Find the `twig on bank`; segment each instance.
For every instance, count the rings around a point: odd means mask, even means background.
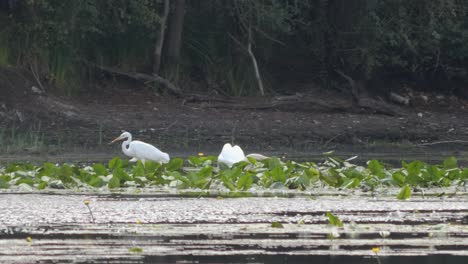
[[[428,146],[442,144],[459,143],[468,143],[468,141],[464,140],[448,140],[446,141],[429,142],[427,143],[417,144],[417,146]]]

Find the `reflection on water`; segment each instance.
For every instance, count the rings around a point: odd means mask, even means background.
[[[15,194],[0,194],[0,263],[29,263],[34,255],[34,262],[47,263],[78,262],[111,263],[340,263],[378,263],[373,248],[378,248],[378,256],[382,263],[468,263],[468,230],[465,223],[468,206],[466,195],[443,199],[433,196],[402,201],[386,196],[376,198],[353,195],[318,195],[312,199],[308,197],[281,198],[277,197],[264,197],[225,199],[169,196],[129,195]],[[343,228],[330,227],[324,214],[331,211],[345,223]],[[88,210],[82,202],[88,198],[96,221],[91,222]],[[271,222],[281,222],[284,228],[273,228]],[[330,236],[334,232],[340,235]]]
[[[169,257],[165,256],[159,257],[145,257],[142,263],[260,263],[283,264],[295,263],[296,264],[309,264],[313,263],[328,264],[363,264],[367,263],[372,264],[378,263],[374,256],[363,256],[323,255],[316,256],[306,255],[290,255],[281,254],[277,255],[250,255],[218,256],[197,256],[183,257],[173,256]],[[466,264],[468,260],[468,257],[463,256],[443,255],[432,255],[430,256],[400,256],[380,257],[381,263],[416,264],[426,264],[430,263],[447,264]]]

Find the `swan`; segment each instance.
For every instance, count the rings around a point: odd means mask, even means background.
[[[231,167],[236,163],[243,161],[248,161],[247,157],[255,158],[253,159],[259,160],[263,160],[268,158],[270,158],[261,154],[254,153],[246,155],[245,155],[243,150],[237,145],[232,146],[230,143],[226,143],[223,147],[221,152],[218,157],[218,163],[222,163],[225,164],[229,167]]]

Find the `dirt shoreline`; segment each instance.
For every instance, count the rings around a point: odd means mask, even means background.
[[[431,96],[428,102],[406,106],[396,106],[401,114],[397,116],[377,114],[365,109],[353,109],[346,111],[317,109],[311,106],[301,108],[235,109],[223,107],[209,99],[201,101],[189,101],[168,96],[156,96],[152,90],[115,89],[101,94],[91,94],[79,97],[61,97],[48,94],[35,94],[25,90],[25,97],[17,96],[0,106],[3,147],[8,150],[0,156],[0,160],[9,160],[19,157],[48,156],[55,160],[60,160],[64,153],[71,155],[88,153],[95,159],[100,159],[101,152],[106,157],[120,155],[120,146],[106,144],[124,130],[130,131],[136,139],[152,143],[167,152],[187,156],[202,152],[217,154],[226,142],[238,143],[247,153],[256,152],[277,155],[316,156],[323,152],[334,150],[347,154],[386,153],[390,156],[403,156],[439,160],[445,155],[456,156],[466,159],[466,151],[468,144],[468,100],[452,97]],[[316,91],[309,94],[324,105],[337,103],[346,99],[344,95],[337,93],[322,93]],[[22,133],[36,139],[37,146],[7,147],[8,143],[14,145],[15,141],[8,138],[13,129],[17,136]],[[230,98],[230,100],[247,105],[266,99],[262,98]]]

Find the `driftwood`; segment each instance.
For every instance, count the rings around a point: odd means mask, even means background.
[[[468,144],[468,141],[464,140],[449,140],[445,141],[429,142],[427,143],[417,144],[417,146],[428,146],[442,144],[452,144],[457,143]]]
[[[187,94],[184,96],[184,100],[182,104],[183,105],[184,105],[188,103],[207,102],[214,102],[231,104],[234,103],[234,100],[228,97],[218,97],[208,96],[197,94]]]
[[[218,108],[242,110],[265,110],[272,109],[288,111],[344,111],[353,110],[353,104],[348,101],[337,101],[332,103],[300,95],[286,96],[271,98],[272,99],[264,98],[255,98],[251,100],[247,99],[240,100],[239,98],[231,98],[227,97],[223,98],[203,97],[191,95],[193,96],[186,98],[185,103],[203,102],[199,107],[206,108]]]
[[[394,116],[400,116],[402,113],[398,106],[390,105],[382,100],[378,100],[365,96],[360,96],[359,88],[362,84],[353,80],[352,78],[341,72],[338,72],[350,83],[353,96],[353,100],[336,99],[327,101],[317,99],[313,96],[300,94],[284,96],[280,96],[272,98],[252,98],[242,99],[230,97],[209,97],[192,94],[185,97],[184,104],[193,103],[203,103],[198,106],[204,108],[218,108],[242,110],[265,110],[272,109],[286,111],[337,111],[360,112],[364,109],[371,110],[376,113]]]
[[[156,82],[162,85],[169,91],[174,94],[178,96],[182,96],[182,91],[168,80],[159,76],[160,75],[153,74],[151,75],[143,73],[133,72],[127,72],[122,70],[116,69],[109,67],[104,66],[95,64],[93,64],[93,66],[105,72],[112,73],[110,74],[115,74],[128,77],[136,80],[148,82]]]
[[[393,116],[402,116],[402,111],[397,106],[391,105],[387,103],[382,100],[377,100],[372,98],[368,96],[362,96],[361,90],[365,90],[364,84],[360,82],[357,82],[352,78],[339,70],[335,70],[340,76],[347,80],[351,88],[351,93],[355,102],[357,106],[365,109],[368,109],[377,113]]]
[[[396,103],[404,105],[409,105],[410,99],[408,97],[402,96],[393,92],[391,92],[390,95],[390,100]]]

